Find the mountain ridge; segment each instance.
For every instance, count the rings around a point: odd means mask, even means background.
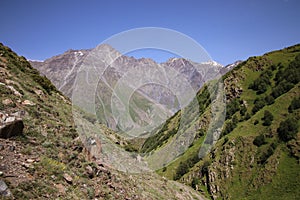
[[[200,64],[183,58],[171,58],[165,62],[160,64],[149,58],[143,58],[137,59],[121,54],[109,45],[102,44],[91,50],[72,50],[46,60],[44,63],[38,62],[31,62],[34,68],[38,69],[41,73],[45,75],[67,96],[71,98],[77,72],[91,63],[97,63],[97,69],[99,72],[99,82],[98,89],[106,92],[102,94],[100,91],[97,95],[103,107],[101,113],[108,113],[108,116],[100,116],[100,121],[114,130],[118,130],[118,127],[128,127],[132,126],[125,121],[117,121],[112,117],[111,102],[110,98],[113,94],[113,89],[124,76],[128,72],[139,70],[140,73],[147,73],[147,70],[156,70],[158,75],[155,80],[158,80],[158,84],[152,83],[144,85],[140,88],[136,88],[128,83],[127,85],[133,88],[134,92],[133,98],[144,99],[143,105],[133,104],[130,111],[135,123],[140,125],[145,124],[150,124],[154,121],[151,117],[153,113],[148,113],[147,110],[155,110],[155,105],[160,105],[164,116],[171,116],[174,113],[181,107],[186,105],[179,105],[177,101],[176,94],[184,94],[189,89],[197,92],[202,86],[204,82],[212,78],[219,72],[224,73],[227,69],[213,61]],[[184,82],[185,86],[180,89],[172,79],[179,78]],[[144,80],[152,79],[148,73],[148,77],[143,77]],[[177,87],[175,92],[173,88]],[[165,120],[165,117],[161,120]],[[163,81],[165,78],[166,82]]]

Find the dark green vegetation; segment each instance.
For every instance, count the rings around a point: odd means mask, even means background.
[[[173,162],[158,170],[159,174],[170,179],[178,180],[189,185],[206,196],[216,199],[297,199],[300,195],[300,165],[300,135],[299,131],[300,113],[300,44],[285,49],[268,53],[262,56],[252,57],[240,64],[230,72],[223,76],[227,101],[226,110],[227,108],[226,119],[220,137],[209,154],[201,159],[197,158],[201,145],[204,140],[210,119],[210,99],[205,88],[200,90],[194,102],[183,111],[188,111],[190,117],[185,119],[183,131],[194,135],[194,139],[189,148]],[[163,128],[156,132],[157,134],[147,140],[142,148],[142,152],[148,152],[155,151],[166,145],[177,135],[176,131],[180,120],[181,112],[179,111],[163,125]],[[196,115],[196,111],[191,108],[199,101],[200,112]]]
[[[176,182],[166,180],[153,173],[135,174],[130,175],[114,170],[102,163],[98,164],[89,158],[89,154],[80,139],[73,121],[71,102],[59,92],[50,82],[47,78],[40,76],[38,71],[32,68],[25,58],[17,55],[10,49],[0,44],[0,112],[8,114],[19,113],[24,113],[23,120],[25,128],[22,135],[13,138],[5,139],[0,138],[0,179],[6,183],[14,196],[8,199],[122,199],[200,199],[199,195],[190,188]],[[80,119],[83,124],[98,124],[93,116],[86,114]],[[109,133],[108,129],[103,126],[104,131]]]

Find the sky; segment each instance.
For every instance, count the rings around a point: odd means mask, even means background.
[[[20,55],[32,60],[43,60],[62,53],[70,49],[87,49],[95,47],[111,36],[130,29],[146,27],[159,27],[171,29],[183,33],[197,41],[209,54],[212,59],[224,65],[232,63],[238,60],[244,60],[251,56],[260,55],[270,51],[300,43],[300,0],[294,0],[125,0],[42,0],[1,0],[0,5],[1,11],[0,42],[10,47]],[[150,57],[159,62],[165,61],[170,57],[175,56],[165,52],[153,51],[138,51],[129,54],[138,57]]]

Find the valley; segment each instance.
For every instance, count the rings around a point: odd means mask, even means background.
[[[7,47],[1,45],[1,113],[6,116],[3,122],[14,113],[23,111],[21,118],[25,129],[17,136],[6,138],[1,136],[1,177],[9,189],[8,198],[14,197],[20,199],[62,198],[87,199],[85,198],[124,199],[294,199],[299,198],[300,176],[299,166],[300,138],[299,126],[300,118],[300,84],[300,45],[296,45],[259,56],[255,56],[224,68],[218,64],[213,68],[213,63],[195,63],[189,60],[173,58],[164,63],[159,64],[150,59],[137,59],[121,55],[109,45],[98,46],[96,50],[71,50],[42,62],[30,61],[18,56]],[[181,83],[179,77],[164,75],[170,83],[166,88],[159,85],[147,85],[134,91],[132,96],[126,94],[123,98],[130,96],[128,114],[121,120],[116,120],[116,112],[125,105],[110,108],[116,92],[126,71],[145,69],[158,69],[159,74],[167,74],[170,67],[183,75],[195,92],[195,97],[181,106],[180,100],[170,89],[174,83]],[[96,55],[98,65],[103,73],[96,85],[83,91],[96,89],[93,100],[87,95],[76,92],[83,68],[91,52]],[[135,131],[137,127],[141,127],[141,132],[134,134],[129,131]],[[136,126],[132,127],[127,117],[132,118]],[[77,96],[87,98],[77,104]],[[156,120],[157,128],[148,128]],[[187,88],[178,87],[180,95]],[[94,110],[90,105],[91,101],[96,106]],[[120,87],[120,94],[125,91]],[[129,88],[128,93],[133,90]]]

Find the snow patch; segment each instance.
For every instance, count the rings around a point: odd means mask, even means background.
[[[223,67],[224,66],[219,63],[215,61],[206,61],[208,62],[203,62],[200,64],[212,65],[213,66],[217,66],[215,67],[219,66]]]
[[[84,54],[80,51],[76,52],[74,52],[75,55],[79,54],[79,56],[83,56]]]

